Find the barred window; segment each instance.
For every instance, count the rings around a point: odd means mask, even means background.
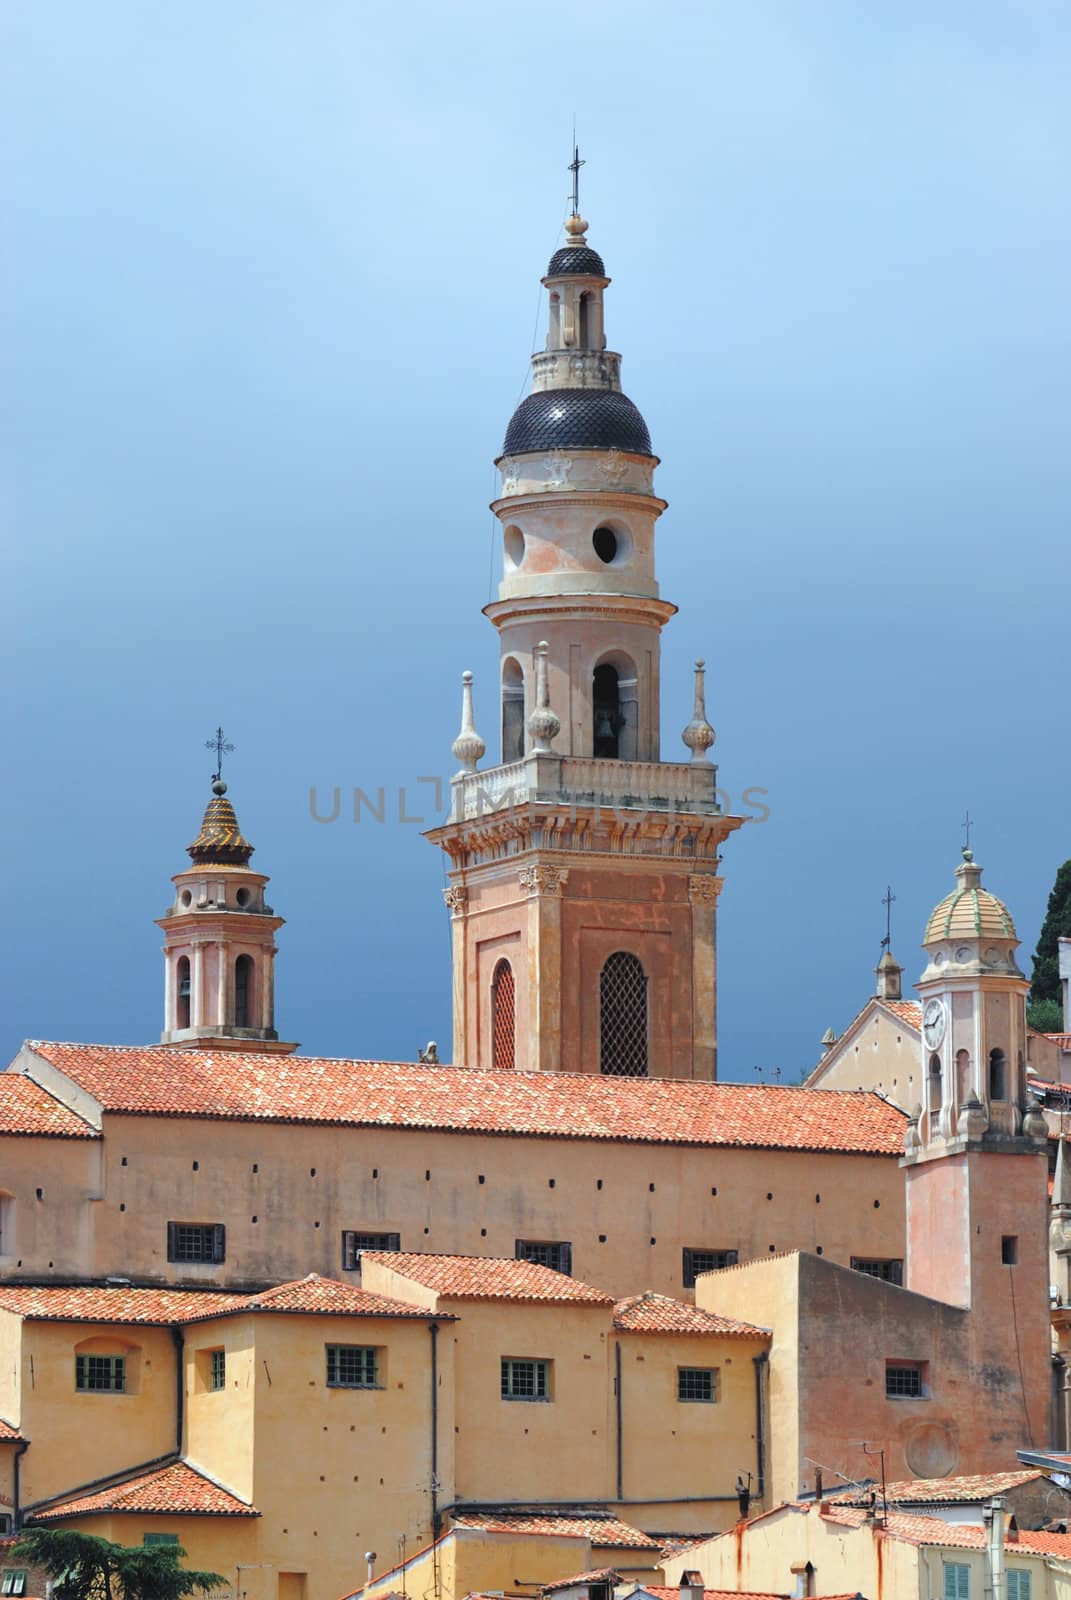
[[[702,1247],[684,1247],[683,1252],[683,1264],[682,1277],[683,1287],[694,1288],[697,1275],[710,1271],[719,1270],[738,1263],[739,1253],[734,1249],[718,1249]]]
[[[76,1390],[84,1392],[125,1392],[125,1358],[121,1356],[77,1354],[76,1359]]]
[[[376,1232],[352,1230],[344,1230],[342,1234],[342,1269],[350,1271],[359,1269],[361,1252],[365,1250],[378,1250],[397,1253],[401,1248],[400,1234],[392,1232]]]
[[[326,1347],[327,1385],[331,1387],[364,1388],[378,1388],[378,1350],[374,1347],[330,1345]]]
[[[648,1076],[648,1013],[647,978],[639,958],[627,952],[619,951],[609,956],[600,974],[600,1070],[605,1075]]]
[[[515,984],[513,971],[509,960],[501,959],[494,969],[491,990],[492,1027],[492,1064],[495,1069],[512,1070],[515,1065]]]
[[[719,1399],[718,1386],[718,1368],[678,1368],[677,1377],[677,1401],[686,1402],[714,1403]]]
[[[855,1270],[872,1277],[899,1286],[903,1285],[903,1260],[896,1258],[861,1258],[852,1256],[851,1267]]]
[[[7,1596],[21,1596],[25,1594],[28,1571],[24,1569],[4,1569],[0,1578],[0,1595]]]
[[[226,1359],[225,1350],[221,1348],[210,1351],[210,1388],[215,1391],[224,1389],[226,1385]]]
[[[923,1363],[886,1362],[886,1396],[898,1398],[920,1398],[925,1396]]]
[[[177,1534],[157,1532],[148,1532],[143,1535],[143,1548],[166,1547],[176,1547],[180,1541]]]
[[[535,1241],[517,1239],[515,1243],[515,1258],[536,1263],[567,1275],[572,1273],[571,1243],[562,1241]]]
[[[501,1358],[501,1398],[509,1400],[540,1401],[550,1400],[550,1361],[542,1359]]]
[[[167,1256],[169,1262],[219,1264],[225,1260],[225,1227],[221,1224],[167,1222]]]
[[[970,1569],[967,1564],[945,1562],[943,1566],[943,1600],[970,1600]]]

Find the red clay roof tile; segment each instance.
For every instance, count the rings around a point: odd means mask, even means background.
[[[362,1260],[380,1264],[449,1299],[464,1300],[510,1300],[531,1303],[579,1303],[610,1306],[613,1302],[611,1295],[547,1267],[528,1261],[498,1258],[364,1250]]]
[[[937,1517],[891,1512],[885,1520],[885,1534],[915,1544],[980,1549],[985,1547],[987,1540],[986,1529],[980,1524],[947,1522]],[[1071,1534],[1053,1534],[1029,1531],[1008,1533],[1005,1542],[1007,1550],[1058,1555],[1071,1560]],[[843,1526],[860,1527],[868,1514],[864,1509],[827,1503],[822,1512],[823,1516]]]
[[[315,1275],[252,1294],[97,1285],[59,1286],[29,1286],[0,1284],[0,1307],[28,1320],[151,1325],[191,1324],[236,1314],[259,1313],[327,1315],[428,1319],[426,1309]]]
[[[614,1308],[614,1326],[621,1331],[642,1334],[676,1334],[769,1339],[771,1330],[731,1318],[708,1312],[652,1291],[618,1300]]]
[[[902,1021],[916,1031],[921,1031],[921,1007],[919,1003],[911,1001],[882,1000],[881,1004],[887,1009],[892,1012]]]
[[[632,1142],[835,1151],[895,1156],[902,1154],[905,1116],[868,1091],[814,1091],[780,1086],[507,1071],[244,1053],[31,1042],[30,1048],[92,1095],[105,1110],[114,1113],[301,1122]]]
[[[99,1132],[30,1079],[17,1072],[0,1071],[0,1135],[95,1139],[100,1138]]]
[[[7,1443],[22,1442],[22,1436],[18,1430],[0,1417],[0,1443]]]
[[[905,1480],[888,1483],[885,1490],[886,1499],[891,1503],[932,1504],[968,1503],[988,1499],[1028,1482],[1037,1481],[1043,1477],[1041,1470],[1028,1468],[1012,1472],[954,1476],[943,1478]],[[843,1505],[868,1504],[875,1486],[831,1496],[831,1503]]]
[[[37,1524],[99,1513],[134,1513],[164,1515],[194,1515],[240,1517],[257,1517],[259,1512],[184,1462],[178,1461],[157,1470],[131,1477],[95,1493],[77,1494],[53,1502],[31,1513],[28,1520]]]
[[[589,1539],[593,1548],[617,1547],[632,1550],[661,1550],[658,1542],[645,1533],[625,1523],[614,1515],[594,1513],[572,1515],[488,1509],[482,1512],[450,1513],[453,1526],[479,1529],[489,1532],[570,1536]]]

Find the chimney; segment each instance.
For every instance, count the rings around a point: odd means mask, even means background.
[[[985,1570],[983,1592],[986,1600],[1005,1600],[1006,1590],[1005,1555],[1005,1538],[1006,1524],[1005,1501],[997,1495],[983,1509],[983,1520],[986,1533]]]
[[[367,1565],[367,1584],[371,1584],[374,1580],[374,1569],[378,1554],[374,1551],[365,1552],[365,1558]]]
[[[823,1478],[821,1469],[816,1469],[815,1478],[815,1499],[817,1503],[821,1504],[823,1497]]]
[[[680,1579],[679,1590],[680,1600],[705,1600],[705,1584],[702,1572],[694,1569],[683,1571]]]

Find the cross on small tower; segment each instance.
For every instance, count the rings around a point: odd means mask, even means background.
[[[964,850],[969,852],[970,846],[970,834],[973,823],[968,810],[965,815],[962,825],[964,832]]]
[[[216,770],[213,776],[213,781],[219,781],[221,777],[222,761],[224,754],[234,753],[235,748],[234,744],[227,741],[221,726],[217,726],[214,736],[204,743],[206,749],[216,751]]]
[[[579,156],[578,148],[575,139],[575,130],[574,137],[573,159],[568,168],[573,173],[572,198],[572,209],[573,215],[579,216],[579,171],[582,165],[587,164]]]
[[[882,902],[886,910],[886,928],[885,935],[881,942],[881,949],[891,950],[891,907],[897,897],[892,893],[891,886],[887,886],[886,896],[882,897]]]

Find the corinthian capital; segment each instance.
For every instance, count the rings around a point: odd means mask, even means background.
[[[561,896],[562,887],[568,877],[568,869],[546,864],[538,864],[522,869],[519,874],[520,885],[530,895],[544,894],[554,896]]]
[[[445,901],[453,916],[461,916],[464,912],[468,896],[468,889],[463,886],[449,886],[443,892]]]
[[[703,874],[694,874],[689,876],[688,881],[689,900],[692,904],[715,905],[721,890],[723,881],[715,876]]]

